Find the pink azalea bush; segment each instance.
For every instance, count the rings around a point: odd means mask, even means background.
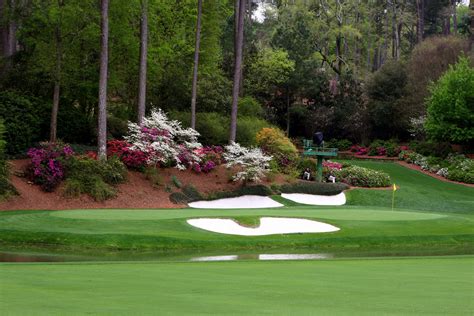
[[[26,154],[31,158],[31,162],[27,169],[27,174],[29,179],[36,184],[40,185],[44,191],[51,192],[55,189],[64,178],[65,173],[64,166],[64,161],[72,156],[74,153],[70,146],[58,143],[41,143],[39,147],[30,148]]]

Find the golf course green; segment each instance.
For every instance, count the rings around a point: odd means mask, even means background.
[[[0,250],[28,253],[59,253],[73,255],[95,254],[95,261],[52,263],[0,263],[0,306],[8,315],[115,314],[228,314],[414,315],[468,315],[473,311],[474,290],[474,188],[443,182],[393,163],[369,162],[361,161],[356,164],[387,172],[399,188],[395,193],[395,208],[391,208],[393,191],[389,190],[356,189],[346,192],[348,203],[343,206],[320,207],[300,205],[277,196],[272,197],[285,205],[281,208],[216,210],[192,209],[128,209],[45,211],[17,211],[0,213]],[[243,236],[214,233],[193,227],[185,220],[200,217],[231,218],[243,223],[257,223],[262,216],[304,218],[331,224],[341,229],[337,232],[256,236]],[[146,252],[162,255],[188,253],[195,255],[213,255],[282,253],[337,254],[332,260],[258,261],[252,258],[230,262],[134,261]],[[126,253],[129,258],[122,258],[112,262],[107,253]],[[377,253],[377,258],[364,258],[365,253]]]

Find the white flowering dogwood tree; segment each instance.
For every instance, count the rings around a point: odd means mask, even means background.
[[[233,176],[233,180],[247,182],[247,181],[260,182],[267,172],[270,171],[269,167],[270,167],[269,163],[272,159],[272,156],[265,155],[260,148],[248,148],[241,146],[237,143],[233,143],[225,147],[226,150],[223,156],[226,161],[226,168],[238,167],[239,171]]]
[[[200,162],[201,158],[200,149],[202,146],[197,140],[199,133],[195,130],[191,128],[183,128],[180,122],[175,120],[170,120],[162,110],[158,109],[151,112],[150,116],[143,119],[142,126],[131,122],[128,123],[128,134],[124,139],[132,145],[131,150],[138,150],[146,154],[148,158],[147,163],[151,165],[162,164],[160,165],[174,164],[178,169],[183,170],[191,166],[196,163]]]

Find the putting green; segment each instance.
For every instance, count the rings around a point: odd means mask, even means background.
[[[446,216],[441,214],[415,212],[395,211],[364,210],[362,209],[343,209],[339,208],[330,210],[322,209],[315,209],[310,212],[306,212],[309,217],[329,219],[344,220],[377,221],[402,221],[425,220],[439,219]],[[168,210],[127,210],[79,210],[59,212],[55,212],[51,213],[52,216],[71,219],[94,220],[141,220],[145,221],[152,220],[158,220],[176,218],[185,218],[196,213],[195,211],[179,210],[172,212]],[[234,211],[222,210],[219,216],[231,216],[237,212]],[[208,214],[204,209],[201,213]],[[280,213],[277,209],[274,213],[276,214]],[[214,211],[209,214],[216,214]],[[253,212],[258,215],[258,211]]]
[[[255,314],[320,315],[470,315],[474,307],[473,257],[413,258],[392,259],[267,262],[161,263],[127,263],[109,264],[105,263],[67,264],[0,264],[0,307],[10,315],[66,315],[70,314],[127,315],[251,315]]]

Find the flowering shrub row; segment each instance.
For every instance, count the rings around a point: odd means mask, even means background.
[[[331,175],[335,177],[337,182],[345,183],[353,186],[366,187],[385,187],[390,185],[391,181],[389,175],[383,172],[361,167],[355,165],[339,169],[332,169],[330,172]]]
[[[403,150],[408,150],[408,146],[399,146],[394,143],[390,142],[385,143],[378,141],[373,143],[368,147],[361,146],[357,145],[350,146],[350,151],[355,153],[355,155],[361,156],[365,155],[374,156],[380,156],[395,157]]]
[[[449,154],[447,158],[443,159],[435,157],[427,157],[412,151],[402,151],[399,155],[399,159],[407,162],[413,164],[420,166],[421,169],[441,176],[450,180],[474,184],[474,160],[467,158],[463,155]]]
[[[65,160],[69,159],[74,153],[70,146],[59,143],[54,144],[48,143],[41,143],[38,148],[30,148],[26,154],[31,158],[31,163],[27,169],[27,175],[30,180],[36,184],[40,185],[43,190],[47,192],[52,192],[60,183],[64,179],[65,173],[64,166]]]

